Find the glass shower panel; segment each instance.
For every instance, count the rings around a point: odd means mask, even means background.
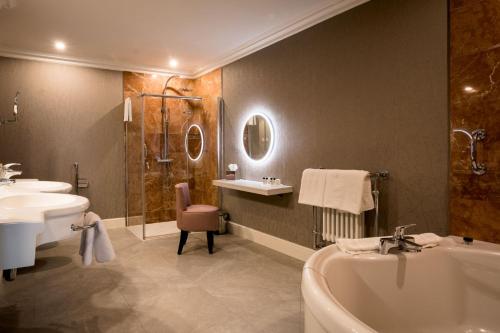
[[[127,227],[139,237],[143,238],[176,232],[176,211],[175,184],[185,182],[189,184],[192,202],[217,205],[217,190],[213,188],[211,182],[217,175],[216,131],[221,81],[220,71],[215,71],[200,79],[186,79],[175,77],[149,76],[130,72],[124,76],[125,97],[132,97],[133,121],[126,123],[126,183]],[[190,125],[197,125],[205,142],[199,159],[189,160],[185,147],[185,136]]]
[[[126,226],[137,226],[137,232],[141,232],[143,221],[143,183],[142,142],[143,124],[142,120],[143,98],[136,96],[130,96],[132,104],[132,120],[125,123],[125,153],[126,177],[125,181],[126,199]]]
[[[145,219],[146,225],[151,223],[175,221],[176,217],[175,196],[175,184],[186,181],[186,156],[184,150],[183,134],[189,108],[188,102],[183,100],[165,99],[165,115],[162,114],[162,98],[156,97],[144,96],[144,134],[145,146],[148,153],[145,157],[144,184],[144,193]],[[166,152],[163,150],[166,145]]]

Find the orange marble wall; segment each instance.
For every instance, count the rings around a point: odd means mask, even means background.
[[[450,5],[450,120],[452,129],[460,127],[469,129],[484,128],[488,137],[478,144],[478,160],[486,164],[488,170],[484,176],[472,175],[469,155],[468,140],[464,135],[451,133],[450,145],[451,155],[449,208],[450,212],[450,232],[456,235],[468,235],[482,240],[500,243],[500,85],[500,0],[451,0]],[[464,87],[470,87],[467,92]]]
[[[216,124],[218,105],[217,100],[221,93],[221,71],[217,70],[196,79],[173,78],[169,83],[168,94],[198,96],[204,97],[202,102],[167,99],[167,106],[170,111],[169,126],[169,156],[173,161],[167,164],[157,162],[155,157],[160,154],[162,138],[161,117],[161,98],[145,97],[143,101],[135,96],[142,92],[161,94],[167,77],[154,77],[145,74],[124,72],[124,98],[133,96],[133,122],[129,124],[127,144],[128,148],[129,188],[129,216],[141,215],[142,204],[141,181],[141,111],[141,102],[144,108],[144,135],[148,153],[145,159],[145,194],[144,198],[146,223],[150,223],[175,220],[175,196],[174,185],[181,182],[189,182],[193,202],[217,205],[217,192],[210,182],[217,176],[216,159]],[[188,126],[194,123],[199,124],[204,133],[205,144],[202,158],[197,161],[190,161],[185,153],[184,139]],[[142,223],[141,219],[134,219],[135,223]]]

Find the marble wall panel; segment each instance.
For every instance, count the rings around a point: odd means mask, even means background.
[[[450,132],[450,196],[449,205],[451,233],[462,236],[470,236],[487,241],[500,243],[500,0],[481,0],[475,1],[451,0],[449,9],[450,27],[450,128],[465,128],[471,130],[479,128],[486,129],[487,138],[478,144],[478,160],[486,164],[488,169],[485,175],[479,176],[472,174],[468,139],[463,134]]]

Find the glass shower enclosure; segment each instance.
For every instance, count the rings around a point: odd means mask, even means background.
[[[162,94],[146,93],[137,94],[131,97],[132,107],[132,121],[125,123],[125,160],[126,219],[126,226],[135,234],[143,239],[160,235],[178,232],[175,224],[176,212],[175,184],[182,182],[190,182],[190,168],[185,146],[186,131],[191,124],[200,122],[200,110],[202,110],[202,98],[195,96],[172,95],[166,94],[167,86]]]

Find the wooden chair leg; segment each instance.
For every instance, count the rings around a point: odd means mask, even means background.
[[[188,236],[188,231],[181,230],[179,245],[177,254],[180,255],[182,254],[183,247],[185,244],[187,240]]]
[[[207,231],[207,239],[209,255],[213,253],[214,237],[214,232],[212,231]]]

